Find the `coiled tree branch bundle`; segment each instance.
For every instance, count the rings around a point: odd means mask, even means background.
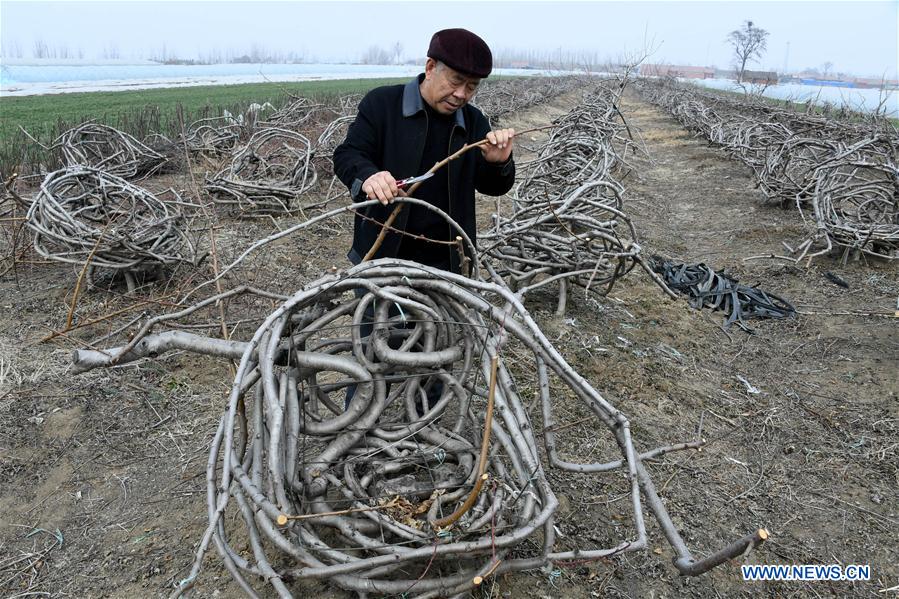
[[[265,128],[271,127],[291,130],[297,132],[308,130],[311,125],[325,113],[331,117],[335,116],[335,110],[325,105],[305,97],[297,97],[274,113],[267,119],[259,123],[260,127]]]
[[[815,240],[823,242],[824,248],[807,255],[808,259],[828,252],[835,246],[843,249],[843,261],[847,259],[850,251],[855,250],[871,256],[889,260],[899,259],[899,168],[894,164],[881,164],[861,161],[850,156],[833,160],[817,169],[811,210],[801,212],[803,218],[815,231],[801,246],[804,250],[796,259],[803,259]]]
[[[224,117],[212,117],[200,119],[189,124],[179,142],[187,146],[189,152],[202,153],[215,156],[230,152],[240,139],[242,128],[234,119],[222,116]]]
[[[235,152],[229,165],[210,179],[206,179],[205,188],[217,204],[236,207],[243,214],[252,215],[289,212],[294,199],[314,185],[317,179],[316,171],[311,164],[311,144],[305,136],[289,130],[277,128],[265,128],[257,131],[244,146]]]
[[[575,89],[584,83],[584,77],[565,76],[563,77],[532,77],[517,79],[504,79],[493,81],[486,81],[482,83],[473,102],[487,117],[493,127],[497,127],[505,116],[546,102],[552,98]]]
[[[314,156],[313,161],[317,170],[323,178],[334,176],[333,158],[333,154],[338,145],[343,142],[346,137],[347,132],[356,117],[354,116],[342,116],[331,121],[318,137],[314,147]]]
[[[135,179],[149,176],[158,172],[172,157],[151,148],[130,135],[109,126],[96,123],[87,122],[66,131],[53,142],[51,149],[57,149],[61,152],[66,166],[71,167],[81,166],[101,169],[113,175],[127,179]]]
[[[891,124],[877,120],[862,123],[837,121],[823,117],[798,113],[767,105],[724,97],[689,86],[641,80],[637,87],[648,100],[663,107],[691,131],[696,131],[724,149],[730,156],[747,164],[756,175],[759,186],[768,200],[786,207],[812,200],[808,194],[814,186],[816,169],[829,160],[853,148],[866,153],[871,161],[895,163],[899,156],[899,136]]]
[[[508,217],[494,216],[493,227],[479,234],[483,250],[507,282],[523,294],[553,282],[559,282],[558,314],[564,313],[569,282],[603,293],[610,291],[615,282],[639,263],[656,282],[661,281],[642,260],[635,230],[622,208],[622,186],[613,179],[613,172],[625,162],[622,156],[630,145],[616,105],[618,96],[602,85],[585,95],[583,103],[556,121],[549,139],[537,149],[537,156],[523,167],[520,181],[515,190],[515,211]]]
[[[282,597],[291,597],[290,581],[300,578],[322,579],[349,591],[436,597],[466,593],[486,575],[535,568],[553,561],[594,560],[647,547],[644,511],[653,514],[675,549],[678,569],[697,574],[760,543],[756,535],[743,537],[712,560],[696,561],[688,550],[656,492],[643,461],[670,451],[699,447],[701,440],[640,453],[635,447],[628,419],[560,356],[512,291],[500,284],[478,281],[409,262],[381,259],[321,278],[293,295],[265,319],[251,339],[241,342],[208,340],[174,332],[135,340],[132,351],[106,350],[115,362],[174,347],[226,357],[242,352],[227,407],[211,445],[207,473],[208,529],[200,543],[194,567],[174,595],[193,586],[207,550],[213,544],[233,578],[251,595],[260,584],[268,584]],[[619,469],[626,472],[631,516],[629,532],[606,547],[578,539],[576,551],[558,546],[553,520],[558,502],[545,473],[548,467],[598,475]],[[594,415],[598,434],[606,435],[617,454],[598,462],[573,463],[559,458],[554,432],[553,399],[563,392],[577,399]],[[515,370],[536,377],[541,412],[529,413],[505,352],[515,346]],[[484,453],[484,421],[491,377],[495,381],[489,450]],[[101,352],[77,352],[76,364],[87,364]],[[462,516],[448,528],[439,527],[441,519],[455,512]],[[366,317],[374,321],[371,337],[360,336]],[[234,544],[236,525],[250,544]],[[472,494],[482,472],[489,482]],[[352,387],[353,401],[344,401]]]
[[[791,256],[766,256],[797,261],[825,254],[842,247],[844,263],[853,251],[884,259],[896,259],[899,196],[896,170],[899,163],[899,135],[892,124],[877,118],[864,122],[841,121],[725,98],[683,86],[661,85],[641,80],[640,89],[647,99],[662,106],[690,129],[701,133],[752,168],[761,189],[767,198],[784,206],[796,205],[812,232],[794,249],[787,245]]]
[[[82,167],[74,167],[50,173],[44,180],[27,213],[27,225],[34,233],[34,247],[39,254],[46,258],[83,266],[89,259],[91,266],[129,271],[137,270],[146,266],[169,265],[181,262],[194,262],[196,251],[186,232],[186,225],[180,208],[181,198],[172,190],[166,192],[174,197],[165,199],[121,178],[101,170]]]
[[[632,223],[619,208],[621,189],[614,181],[593,180],[585,183],[561,198],[530,203],[507,219],[499,220],[497,228],[480,235],[480,242],[486,254],[494,260],[500,273],[520,292],[525,293],[554,281],[565,279],[588,289],[594,286],[599,293],[608,293],[616,280],[636,266],[640,250]]]

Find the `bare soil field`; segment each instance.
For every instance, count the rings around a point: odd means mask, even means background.
[[[809,266],[743,258],[782,252],[781,240],[793,243],[805,235],[797,212],[764,205],[747,168],[685,131],[677,122],[629,92],[621,109],[646,146],[647,155],[630,155],[624,202],[646,255],[658,254],[685,263],[702,262],[790,300],[801,312],[796,319],[751,321],[752,333],[722,328],[723,314],[690,309],[685,299],[669,300],[645,274],[634,269],[603,299],[575,291],[564,317],[554,316],[555,297],[549,288],[530,298],[527,306],[567,360],[630,419],[634,439],[641,450],[702,437],[708,441],[701,451],[673,452],[646,464],[668,509],[693,552],[700,557],[757,528],[768,528],[772,537],[753,553],[696,578],[680,577],[670,561],[674,554],[653,519],[648,519],[651,549],[598,562],[556,564],[552,569],[498,576],[472,595],[476,597],[883,597],[899,580],[899,320],[893,316],[899,287],[896,264],[861,259],[842,267],[836,258],[819,258]],[[119,310],[129,310],[116,318],[38,343],[65,324],[79,268],[41,262],[33,253],[0,280],[0,594],[5,597],[162,597],[187,575],[207,522],[205,472],[209,445],[226,402],[231,376],[227,362],[178,352],[84,375],[70,374],[71,352],[145,311],[158,312],[205,277],[182,268],[128,296],[123,282],[101,278],[79,299],[76,324]],[[549,470],[548,475],[561,503],[556,522],[561,545],[586,539],[601,546],[627,535],[627,481],[622,472],[587,476]],[[241,267],[243,282],[288,294],[334,268],[344,268],[352,229],[345,217],[273,244]],[[870,564],[870,582],[743,582],[739,564]],[[577,401],[559,404],[560,454],[591,460],[608,448]],[[293,218],[246,221],[223,218],[214,226],[221,264],[229,263],[251,242],[296,222]],[[209,550],[194,596],[231,598],[244,595]],[[503,122],[520,129],[546,123],[575,105],[578,95],[568,94]],[[227,313],[233,338],[249,337],[273,304],[255,300]],[[344,598],[352,595],[320,582],[293,582],[294,595]],[[145,183],[150,189],[191,189],[190,176],[168,175]],[[497,204],[485,198],[479,213],[482,228]],[[837,286],[823,274],[836,273],[849,287]],[[215,320],[204,331],[216,334]]]

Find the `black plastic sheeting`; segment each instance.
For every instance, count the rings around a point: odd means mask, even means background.
[[[724,311],[727,316],[723,324],[725,330],[735,323],[746,331],[752,332],[744,320],[751,318],[790,318],[796,316],[796,311],[792,304],[780,297],[757,288],[740,284],[738,280],[722,272],[718,273],[703,263],[693,265],[677,264],[658,256],[653,256],[651,262],[653,270],[663,277],[667,285],[674,290],[688,296],[690,305],[696,309],[707,308]]]

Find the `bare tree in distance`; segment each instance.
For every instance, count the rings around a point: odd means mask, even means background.
[[[395,64],[401,64],[401,60],[403,51],[403,45],[400,41],[396,41],[393,47],[394,61]]]
[[[0,44],[0,57],[9,58],[21,58],[21,48],[17,42],[12,42],[7,40],[3,40],[2,44]]]
[[[834,64],[832,62],[828,61],[823,63],[822,67],[823,71],[823,77],[828,78],[832,69],[833,69]]]
[[[363,53],[360,61],[362,64],[385,65],[390,64],[390,55],[388,51],[377,45],[372,45]]]
[[[102,51],[102,59],[110,60],[116,60],[121,58],[121,55],[117,45],[113,43],[105,45]]]
[[[634,49],[625,49],[623,53],[618,56],[617,65],[608,65],[605,70],[610,73],[615,73],[620,87],[623,88],[637,71],[642,63],[658,51],[663,42],[657,42],[655,36],[650,37],[647,27],[645,28],[642,46]]]
[[[50,50],[48,44],[44,41],[39,38],[34,41],[33,45],[32,54],[34,58],[38,59],[49,58],[50,56]]]
[[[747,63],[760,59],[765,51],[769,32],[756,26],[752,20],[746,20],[742,28],[730,32],[726,38],[733,48],[735,64],[737,68],[737,82],[742,83]]]

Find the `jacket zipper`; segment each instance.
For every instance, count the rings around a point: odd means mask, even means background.
[[[426,124],[424,139],[426,144],[429,128],[429,119],[427,111],[424,111]],[[399,255],[399,252],[406,235],[399,235],[399,242],[397,246],[396,255]],[[421,163],[421,154],[424,150],[423,146],[418,158],[418,162]],[[407,223],[409,216],[411,216],[412,206],[410,206],[410,214],[411,215],[407,215]],[[408,224],[404,227],[408,229]]]
[[[454,221],[456,219],[453,213],[453,206],[451,190],[451,171],[452,161],[446,164],[447,172],[447,213]],[[452,154],[452,145],[455,132],[457,125],[454,124],[451,130],[448,145],[447,157]],[[448,264],[452,273],[452,268],[453,260],[453,253],[455,245],[446,245],[448,253]],[[454,239],[453,232],[450,224],[447,221],[446,226],[447,233],[446,238],[450,240]],[[461,256],[460,258],[460,271],[461,269]]]

